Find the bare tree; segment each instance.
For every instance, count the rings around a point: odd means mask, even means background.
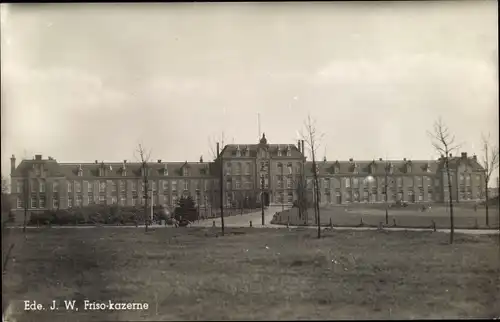
[[[141,164],[141,174],[144,186],[144,211],[145,231],[148,232],[148,222],[149,224],[148,214],[149,206],[148,208],[149,190],[149,173],[150,169],[149,168],[148,163],[150,159],[151,151],[147,151],[142,144],[138,144],[138,147],[136,151]],[[153,200],[150,201],[153,202]]]
[[[312,160],[313,182],[314,202],[315,216],[317,221],[318,229],[318,238],[321,238],[321,225],[319,204],[320,200],[319,187],[318,172],[318,168],[316,160],[317,151],[320,146],[320,142],[324,135],[323,133],[318,133],[316,126],[316,121],[311,119],[309,114],[308,117],[304,124],[304,131],[306,132],[301,132],[301,137],[307,144],[310,151]]]
[[[499,151],[498,146],[493,146],[491,142],[491,137],[489,133],[486,137],[483,133],[481,137],[483,148],[483,156],[482,165],[484,169],[485,198],[485,215],[486,225],[489,226],[489,200],[488,185],[490,181],[492,173],[499,167]]]
[[[453,195],[451,178],[450,163],[452,152],[460,148],[461,144],[457,144],[455,141],[455,136],[451,134],[449,129],[440,117],[435,123],[434,121],[433,132],[428,131],[428,135],[430,136],[433,147],[441,156],[441,161],[444,166],[446,173],[448,189],[449,193],[448,194],[450,214],[450,244],[453,244],[454,232],[454,223],[453,200]]]

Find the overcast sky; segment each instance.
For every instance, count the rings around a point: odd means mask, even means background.
[[[214,139],[224,131],[227,143],[256,143],[258,139],[257,113],[261,114],[261,128],[270,143],[294,143],[308,113],[317,120],[318,130],[325,133],[319,153],[330,159],[370,159],[378,157],[424,159],[436,156],[426,133],[440,114],[468,153],[480,153],[480,132],[489,132],[498,142],[498,72],[497,1],[422,2],[247,3],[119,4],[43,4],[1,5],[1,57],[2,169],[9,168],[9,155],[32,157],[36,153],[52,156],[61,161],[135,160],[133,152],[139,141],[152,150],[152,157],[172,161],[210,159],[209,137]]]

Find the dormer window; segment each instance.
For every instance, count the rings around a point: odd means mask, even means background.
[[[188,170],[187,166],[186,168],[185,166],[182,170],[182,175],[184,176],[188,176],[189,175]]]
[[[77,174],[79,177],[83,176],[83,170],[81,166],[82,165],[79,165],[77,170]]]
[[[282,152],[280,148],[278,148],[277,154],[280,158],[282,156]]]
[[[337,174],[340,172],[340,165],[338,161],[336,161],[333,167],[334,169],[334,173]]]
[[[239,146],[237,146],[236,155],[237,157],[241,157],[241,151]]]
[[[376,172],[376,166],[375,161],[373,161],[370,166],[370,173],[373,174]]]
[[[291,156],[291,150],[289,146],[288,146],[286,151],[286,155],[289,156]]]
[[[427,163],[425,167],[425,171],[429,173],[430,171],[431,173],[431,168],[429,163]]]
[[[168,176],[168,170],[166,164],[163,169],[163,174],[164,176]]]
[[[387,173],[392,174],[393,172],[393,165],[392,163],[388,163],[386,166],[386,171]]]
[[[292,164],[288,164],[287,166],[288,170],[288,173],[291,174],[293,173]]]
[[[353,164],[352,162],[351,169],[352,173],[357,174],[358,172],[358,165],[354,162]]]
[[[407,163],[406,166],[406,173],[410,173],[412,168],[411,165],[411,163]]]
[[[105,171],[103,170],[106,170],[102,167],[101,166],[98,170],[99,172],[99,176],[102,176],[100,177],[104,176]]]

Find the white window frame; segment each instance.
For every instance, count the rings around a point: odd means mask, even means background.
[[[73,183],[72,181],[68,181],[67,184],[67,191],[68,193],[72,193],[73,191]]]
[[[81,182],[77,181],[75,181],[75,192],[80,193],[82,192],[82,186]]]
[[[52,201],[52,208],[55,209],[59,208],[59,200],[57,198],[53,198]]]
[[[81,195],[76,195],[75,202],[75,206],[78,207],[79,207],[83,206],[83,196]]]
[[[23,198],[19,197],[17,199],[16,205],[17,203],[17,208],[24,208],[24,202]]]

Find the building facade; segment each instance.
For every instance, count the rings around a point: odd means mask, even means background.
[[[146,169],[139,163],[121,162],[61,163],[52,158],[43,159],[41,155],[37,155],[31,160],[23,160],[18,166],[14,155],[11,159],[11,197],[15,212],[52,210],[79,207],[95,204],[137,206],[144,203],[144,171],[147,171],[149,195],[154,204],[173,207],[181,196],[191,196],[204,211],[220,205],[221,177],[224,206],[234,206],[250,199],[262,201],[266,204],[290,204],[297,199],[303,188],[308,199],[313,200],[313,164],[305,157],[304,140],[295,144],[269,144],[264,134],[258,144],[228,144],[220,151],[217,147],[217,158],[212,162],[165,162],[161,160],[148,163]],[[482,200],[485,191],[484,170],[478,162],[476,156],[469,157],[465,152],[459,156],[450,158],[451,180],[450,192],[443,160],[380,160],[317,161],[320,203],[338,205],[353,203],[373,203],[394,202],[398,200],[414,203],[445,202],[451,192],[453,201],[462,202]]]

